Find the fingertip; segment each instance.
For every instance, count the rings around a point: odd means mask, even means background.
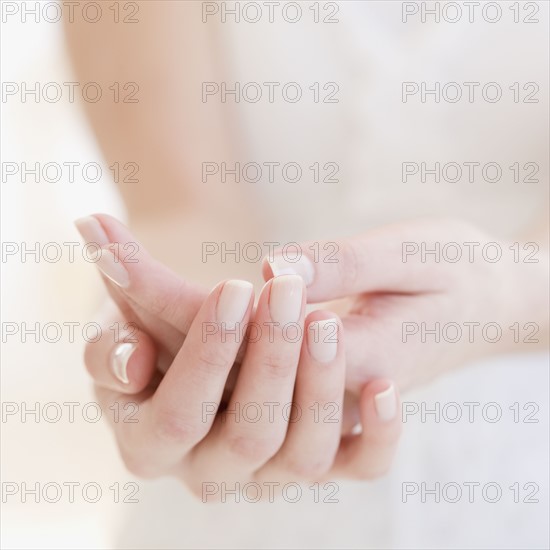
[[[319,310],[310,313],[306,318],[305,323],[309,355],[318,363],[332,363],[338,358],[342,358],[342,367],[345,368],[343,361],[343,345],[342,336],[343,332],[340,318],[332,312],[325,310]]]
[[[330,310],[321,309],[310,312],[306,317],[305,321],[306,327],[311,323],[324,321],[331,320],[338,324],[339,327],[343,327],[342,322],[338,314]]]
[[[126,228],[127,227],[115,217],[105,213],[94,213],[87,217],[90,217],[95,219],[100,223],[104,229],[108,230],[116,226],[121,226]]]
[[[314,282],[315,276],[315,269],[314,264],[310,258],[305,254],[296,259],[291,259],[285,254],[284,250],[275,252],[274,256],[266,256],[263,261],[262,270],[265,280],[286,275],[296,275],[302,278],[305,286],[308,287]]]
[[[376,412],[379,420],[383,422],[390,422],[397,416],[397,399],[395,386],[392,382],[384,389],[377,392],[374,396],[374,403]]]
[[[99,247],[107,245],[109,242],[108,236],[99,220],[93,215],[86,216],[76,219],[73,223],[83,239],[88,244],[93,244]]]
[[[106,235],[108,240],[108,244],[114,243],[118,243],[123,246],[123,250],[125,254],[125,258],[131,259],[131,263],[136,263],[137,259],[133,257],[137,255],[142,256],[145,252],[143,246],[138,242],[130,229],[123,223],[116,218],[108,214],[102,213],[95,213],[87,217],[96,221]]]
[[[390,379],[375,379],[366,385],[361,392],[361,404],[362,416],[367,423],[392,423],[396,420],[398,415],[399,397],[398,391],[394,382]]]
[[[391,464],[401,432],[402,425],[397,412],[399,400],[397,389],[393,381],[388,379],[375,379],[363,387],[359,397],[360,423],[351,430],[352,435],[343,439],[343,451],[340,456],[339,466],[346,476],[355,479],[363,479],[368,480],[377,478],[386,474]]]
[[[228,329],[233,329],[243,323],[247,320],[254,302],[254,287],[249,281],[234,279],[225,281],[216,286],[205,303],[205,308],[213,308],[216,312],[210,315]]]

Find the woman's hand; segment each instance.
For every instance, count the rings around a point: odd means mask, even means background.
[[[527,245],[498,242],[474,227],[462,222],[430,220],[385,227],[354,238],[333,243],[306,243],[301,246],[303,255],[299,262],[291,262],[280,254],[263,262],[264,279],[283,273],[299,273],[307,283],[308,301],[315,303],[344,298],[346,311],[342,317],[347,343],[347,388],[356,393],[370,378],[383,376],[397,380],[402,387],[427,379],[447,369],[486,354],[517,349],[523,343],[530,350],[546,342],[548,287],[548,253],[537,249],[536,243]]]
[[[252,284],[242,281],[229,281],[219,284],[204,301],[191,324],[184,342],[166,373],[162,375],[155,369],[156,355],[154,340],[141,330],[137,335],[138,343],[109,340],[109,330],[98,343],[89,343],[86,350],[86,364],[96,383],[97,396],[103,407],[138,408],[131,422],[116,422],[113,426],[122,457],[130,470],[140,476],[176,475],[198,495],[211,501],[220,496],[211,491],[220,484],[251,481],[269,483],[349,477],[362,479],[378,476],[388,469],[400,432],[397,392],[388,380],[374,380],[363,389],[360,400],[362,434],[340,438],[345,372],[343,333],[340,320],[328,311],[316,311],[304,320],[305,294],[301,277],[283,276],[268,282],[263,289],[254,316]],[[254,323],[249,325],[249,339],[234,389],[226,403],[222,403],[223,391],[243,337],[243,331],[253,316]],[[125,361],[126,383],[113,374],[121,369],[112,366]],[[132,292],[132,279],[125,280],[126,291]],[[174,313],[180,304],[173,304]]]
[[[113,333],[118,340],[131,339],[138,329],[151,337],[155,345],[156,363],[148,362],[150,372],[141,374],[147,382],[158,369],[162,374],[167,371],[184,342],[190,326],[209,292],[202,287],[191,284],[174,273],[161,263],[152,258],[126,227],[115,219],[105,214],[98,214],[76,221],[77,227],[90,248],[90,254],[99,248],[100,252],[95,260],[109,293],[122,313],[107,314],[111,320],[105,324],[107,333]],[[360,420],[357,404],[357,396],[346,392],[344,407],[342,433],[347,436]],[[244,337],[237,354],[236,362],[230,372],[224,391],[223,397],[226,401],[234,388],[247,343]],[[122,346],[115,360],[111,362],[111,373],[124,383],[128,381],[127,362],[123,360],[130,347]],[[112,310],[112,304],[107,304],[106,310]]]
[[[96,216],[78,223],[87,242],[98,242],[103,247],[98,263],[110,292],[123,312],[113,312],[105,323],[102,340],[86,347],[86,364],[95,381],[101,406],[122,412],[113,426],[123,459],[133,473],[149,477],[171,474],[183,479],[203,500],[214,501],[221,495],[212,494],[212,487],[237,481],[278,482],[342,478],[371,478],[382,474],[389,467],[400,432],[397,391],[389,380],[375,380],[363,388],[360,399],[361,435],[343,434],[342,407],[344,392],[345,365],[341,321],[328,311],[316,311],[304,319],[305,294],[299,277],[279,277],[265,285],[254,314],[251,284],[241,281],[228,281],[217,286],[210,295],[184,282],[148,256],[141,246],[129,257],[135,241],[126,228],[108,216]],[[112,324],[124,327],[131,318],[133,324],[113,338]],[[165,368],[158,370],[159,350],[164,349]],[[240,369],[231,368],[240,352]],[[232,312],[228,319],[223,312]]]

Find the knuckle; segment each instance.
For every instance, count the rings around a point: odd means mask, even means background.
[[[297,360],[294,359],[285,354],[271,353],[263,358],[260,364],[261,371],[270,379],[283,379],[293,375],[297,365]]]
[[[256,464],[264,462],[270,459],[277,452],[279,445],[275,439],[261,439],[253,436],[233,435],[228,438],[227,443],[228,449],[235,457],[248,463],[252,463]]]
[[[187,293],[184,281],[175,282],[171,282],[170,288],[159,288],[152,292],[150,290],[150,280],[142,279],[137,272],[136,275],[139,287],[135,289],[136,296],[139,294],[146,297],[140,305],[144,307],[157,317],[182,330],[181,322],[182,318],[181,308],[179,307],[180,301],[173,297],[184,297]]]
[[[195,498],[200,500],[204,502],[205,503],[212,503],[209,500],[204,498],[204,493],[203,484],[196,483],[192,483],[194,484],[187,485],[187,487],[189,491]]]
[[[332,458],[318,457],[318,460],[313,461],[295,460],[285,460],[285,470],[298,480],[304,479],[313,480],[321,478],[329,472],[332,466]]]
[[[156,470],[151,464],[144,460],[138,454],[121,449],[121,456],[124,466],[130,473],[136,477],[146,479],[152,479],[158,476],[158,472]]]
[[[194,479],[193,480],[185,479],[183,482],[189,492],[196,500],[201,502],[204,505],[212,505],[218,503],[223,502],[223,493],[219,490],[220,482],[211,482]]]
[[[219,374],[229,369],[229,361],[220,351],[219,347],[213,346],[203,345],[200,350],[197,357],[197,363],[196,367],[202,372],[207,375],[212,375]]]
[[[163,410],[156,413],[153,420],[153,429],[155,437],[162,442],[169,444],[193,444],[199,441],[205,434],[205,429],[200,422],[190,422],[182,418],[173,412]]]
[[[171,307],[170,301],[166,299],[164,295],[156,295],[152,296],[148,305],[152,314],[157,317],[164,319],[170,311]]]
[[[343,242],[340,246],[341,261],[339,264],[339,268],[343,286],[347,288],[352,288],[357,286],[358,279],[361,269],[360,260],[355,246],[350,242]]]

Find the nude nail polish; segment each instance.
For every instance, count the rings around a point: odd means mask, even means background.
[[[116,257],[112,251],[106,248],[102,248],[98,253],[95,259],[96,265],[104,275],[114,283],[122,288],[126,288],[129,284],[129,275],[122,262]]]
[[[93,243],[100,247],[105,246],[109,244],[109,240],[103,228],[97,219],[92,216],[88,216],[77,219],[74,223],[77,229],[86,243]]]
[[[311,355],[315,360],[321,363],[328,363],[336,358],[338,346],[338,324],[335,318],[311,322],[308,327],[308,348]]]
[[[273,321],[280,323],[281,326],[299,321],[301,315],[302,305],[303,281],[301,277],[296,275],[282,275],[284,276],[275,277],[272,281],[269,303],[270,314]]]
[[[223,324],[223,328],[230,329],[234,329],[236,325],[242,321],[249,305],[253,290],[253,285],[249,282],[241,280],[230,280],[225,283],[218,299],[216,313],[218,322]]]
[[[387,389],[375,395],[374,399],[375,403],[375,408],[378,416],[381,421],[385,422],[393,420],[395,418],[397,406],[396,401],[395,388],[392,383]]]
[[[101,272],[114,283],[123,288],[129,285],[129,281],[128,274],[123,264],[118,258],[114,256],[113,252],[107,248],[100,248],[96,251],[92,251],[96,256],[93,258]],[[81,235],[87,244],[95,245],[98,247],[107,247],[110,243],[107,235],[98,220],[93,215],[77,219],[74,223]],[[91,251],[88,256],[92,256]]]
[[[313,281],[315,272],[313,264],[307,256],[302,254],[299,260],[295,262],[290,262],[282,253],[276,253],[273,257],[272,261],[268,261],[274,277],[278,277],[284,275],[298,275],[303,279],[306,286],[310,285]]]
[[[127,373],[127,368],[129,360],[131,356],[137,348],[137,344],[133,343],[126,342],[118,344],[113,352],[111,364],[112,370],[113,373],[118,380],[124,384],[129,384],[129,381]]]

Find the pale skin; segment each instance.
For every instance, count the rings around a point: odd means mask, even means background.
[[[277,328],[271,338],[267,330],[237,358],[242,339],[222,341],[219,333],[204,339],[204,323],[216,323],[216,308],[223,282],[209,294],[205,288],[190,284],[151,258],[140,244],[135,263],[126,263],[119,253],[117,259],[128,274],[122,286],[112,279],[108,263],[128,243],[137,242],[126,228],[108,216],[97,215],[78,224],[84,238],[105,248],[98,267],[109,276],[103,278],[121,311],[110,318],[105,327],[132,321],[139,325],[138,346],[129,359],[127,369],[128,383],[123,383],[113,374],[112,357],[116,344],[109,336],[86,349],[86,364],[95,381],[98,397],[105,407],[132,401],[140,404],[137,424],[114,424],[122,456],[130,470],[142,476],[176,475],[200,497],[205,483],[241,480],[292,481],[342,478],[370,479],[386,472],[390,465],[401,429],[398,414],[389,420],[381,418],[376,406],[376,395],[384,394],[395,378],[401,387],[426,380],[443,371],[488,354],[544,346],[546,329],[537,331],[536,345],[506,330],[512,323],[535,320],[544,328],[545,287],[542,283],[530,299],[527,293],[512,299],[525,271],[512,258],[506,262],[423,263],[402,261],[402,242],[428,240],[434,232],[452,242],[458,238],[491,242],[477,230],[458,222],[429,221],[390,227],[339,243],[342,253],[337,264],[316,263],[312,282],[303,293],[299,321],[306,339],[288,342]],[[403,320],[433,327],[435,322],[496,322],[505,329],[501,340],[491,343],[477,335],[471,343],[466,337],[457,343],[424,341],[414,334],[403,341]],[[237,411],[239,404],[295,403],[306,412],[315,404],[334,405],[338,413],[334,423],[305,418],[293,422],[277,415],[265,422],[248,422],[223,410]],[[338,325],[337,355],[323,365],[310,355],[310,324],[327,319]],[[273,320],[268,314],[272,282],[294,276],[286,275],[274,278],[268,261],[264,263],[266,282],[254,313],[252,297],[241,322],[252,320],[262,326]],[[336,314],[321,310],[304,317],[305,293],[312,302],[342,297],[355,296],[341,320]],[[532,263],[534,278],[544,282],[547,267]],[[355,420],[363,427],[360,436],[349,433]],[[205,403],[213,404],[217,414],[204,415]],[[230,378],[230,369],[238,359],[240,370]],[[344,389],[348,406],[344,410]],[[157,367],[166,372],[163,379]]]
[[[145,478],[171,474],[183,480],[197,496],[204,498],[204,484],[254,481],[266,483],[347,478],[370,479],[383,474],[391,463],[401,429],[397,391],[391,380],[379,377],[363,385],[357,399],[362,433],[352,434],[342,421],[346,365],[343,329],[340,319],[334,313],[320,310],[305,316],[306,293],[301,277],[289,275],[277,277],[266,282],[253,312],[253,295],[250,291],[240,323],[244,326],[253,318],[259,327],[274,326],[249,342],[239,359],[240,369],[228,386],[228,378],[243,339],[220,330],[205,338],[204,326],[219,326],[220,305],[225,287],[243,282],[228,281],[218,284],[211,293],[186,282],[150,257],[141,245],[133,262],[126,262],[118,251],[136,240],[124,226],[108,216],[98,215],[77,222],[84,238],[103,247],[102,258],[97,262],[110,292],[122,311],[107,320],[101,341],[86,346],[86,366],[95,380],[97,397],[105,408],[137,403],[136,423],[113,423],[121,454],[129,470]],[[124,382],[113,370],[113,356],[118,346],[137,343],[128,361]],[[298,317],[289,321],[300,327],[300,337],[284,337],[285,320],[278,318],[293,301]],[[127,319],[143,328],[138,334],[122,332],[116,344],[108,327],[116,322],[125,327]],[[264,409],[258,419],[239,412],[250,404]],[[292,404],[301,412],[300,417],[281,413],[281,407]],[[328,321],[335,331],[323,332],[323,321]],[[270,415],[265,403],[275,406]],[[232,389],[222,400],[226,386]]]
[[[86,364],[95,381],[99,397],[107,408],[112,401],[140,401],[140,423],[113,425],[123,458],[131,471],[145,476],[176,475],[200,495],[201,483],[215,480],[373,478],[388,470],[399,434],[399,420],[381,420],[376,410],[375,395],[395,386],[395,407],[399,409],[397,390],[429,379],[449,369],[490,354],[545,348],[548,344],[548,224],[537,221],[515,240],[504,240],[466,222],[445,219],[404,222],[338,242],[338,263],[317,262],[310,256],[314,271],[304,286],[303,299],[315,303],[339,300],[330,309],[299,316],[305,339],[296,342],[270,341],[266,332],[259,341],[240,351],[236,342],[203,342],[197,325],[215,320],[216,305],[225,279],[259,280],[258,265],[207,265],[181,252],[195,248],[208,231],[230,230],[233,240],[261,239],[264,229],[246,192],[233,198],[233,188],[217,188],[217,202],[195,182],[200,181],[195,158],[205,158],[203,138],[206,128],[210,158],[230,158],[234,156],[225,112],[201,111],[195,107],[184,79],[206,79],[215,66],[214,45],[204,26],[190,24],[185,11],[191,3],[177,2],[169,10],[142,5],[142,27],[156,37],[154,41],[137,41],[131,28],[100,21],[96,26],[73,24],[67,28],[69,46],[79,81],[140,81],[147,99],[137,110],[128,105],[86,104],[87,112],[108,164],[127,159],[140,160],[140,190],[120,184],[132,231],[140,237],[139,264],[125,264],[129,282],[124,288],[104,278],[118,307],[105,324],[135,322],[140,326],[139,345],[128,361],[128,385],[115,377],[111,360],[115,342],[104,340],[86,349]],[[223,412],[202,421],[202,401],[231,404],[238,397],[239,402],[298,401],[306,411],[311,402],[340,404],[339,422],[308,425],[305,417],[293,424],[280,419],[262,426],[222,422]],[[499,242],[505,255],[495,263],[464,258],[456,263],[421,261],[418,254],[403,261],[403,242],[426,243],[430,249],[434,242]],[[308,351],[309,324],[331,318],[338,324],[337,356],[326,364],[316,364]],[[404,343],[404,323],[432,328],[436,322],[461,324],[465,335],[456,343],[434,341],[409,332]],[[261,269],[266,282],[254,312],[251,300],[244,318],[261,322],[268,315],[273,271],[266,260]],[[95,217],[107,237],[101,246],[138,240],[128,230],[109,217]],[[465,323],[498,323],[504,332],[494,344],[477,335],[470,343]],[[514,262],[512,241],[538,243],[537,263]],[[539,328],[534,343],[507,327],[534,322]],[[171,70],[173,52],[199,51],[208,52],[201,58],[183,54],[177,58],[178,71]],[[165,90],[181,90],[177,101],[167,101]],[[363,434],[350,435],[350,427],[360,421]],[[302,243],[302,250],[310,255],[309,243]],[[546,205],[539,219],[547,220]],[[273,395],[274,379],[280,393]],[[235,361],[241,367],[229,373]]]

